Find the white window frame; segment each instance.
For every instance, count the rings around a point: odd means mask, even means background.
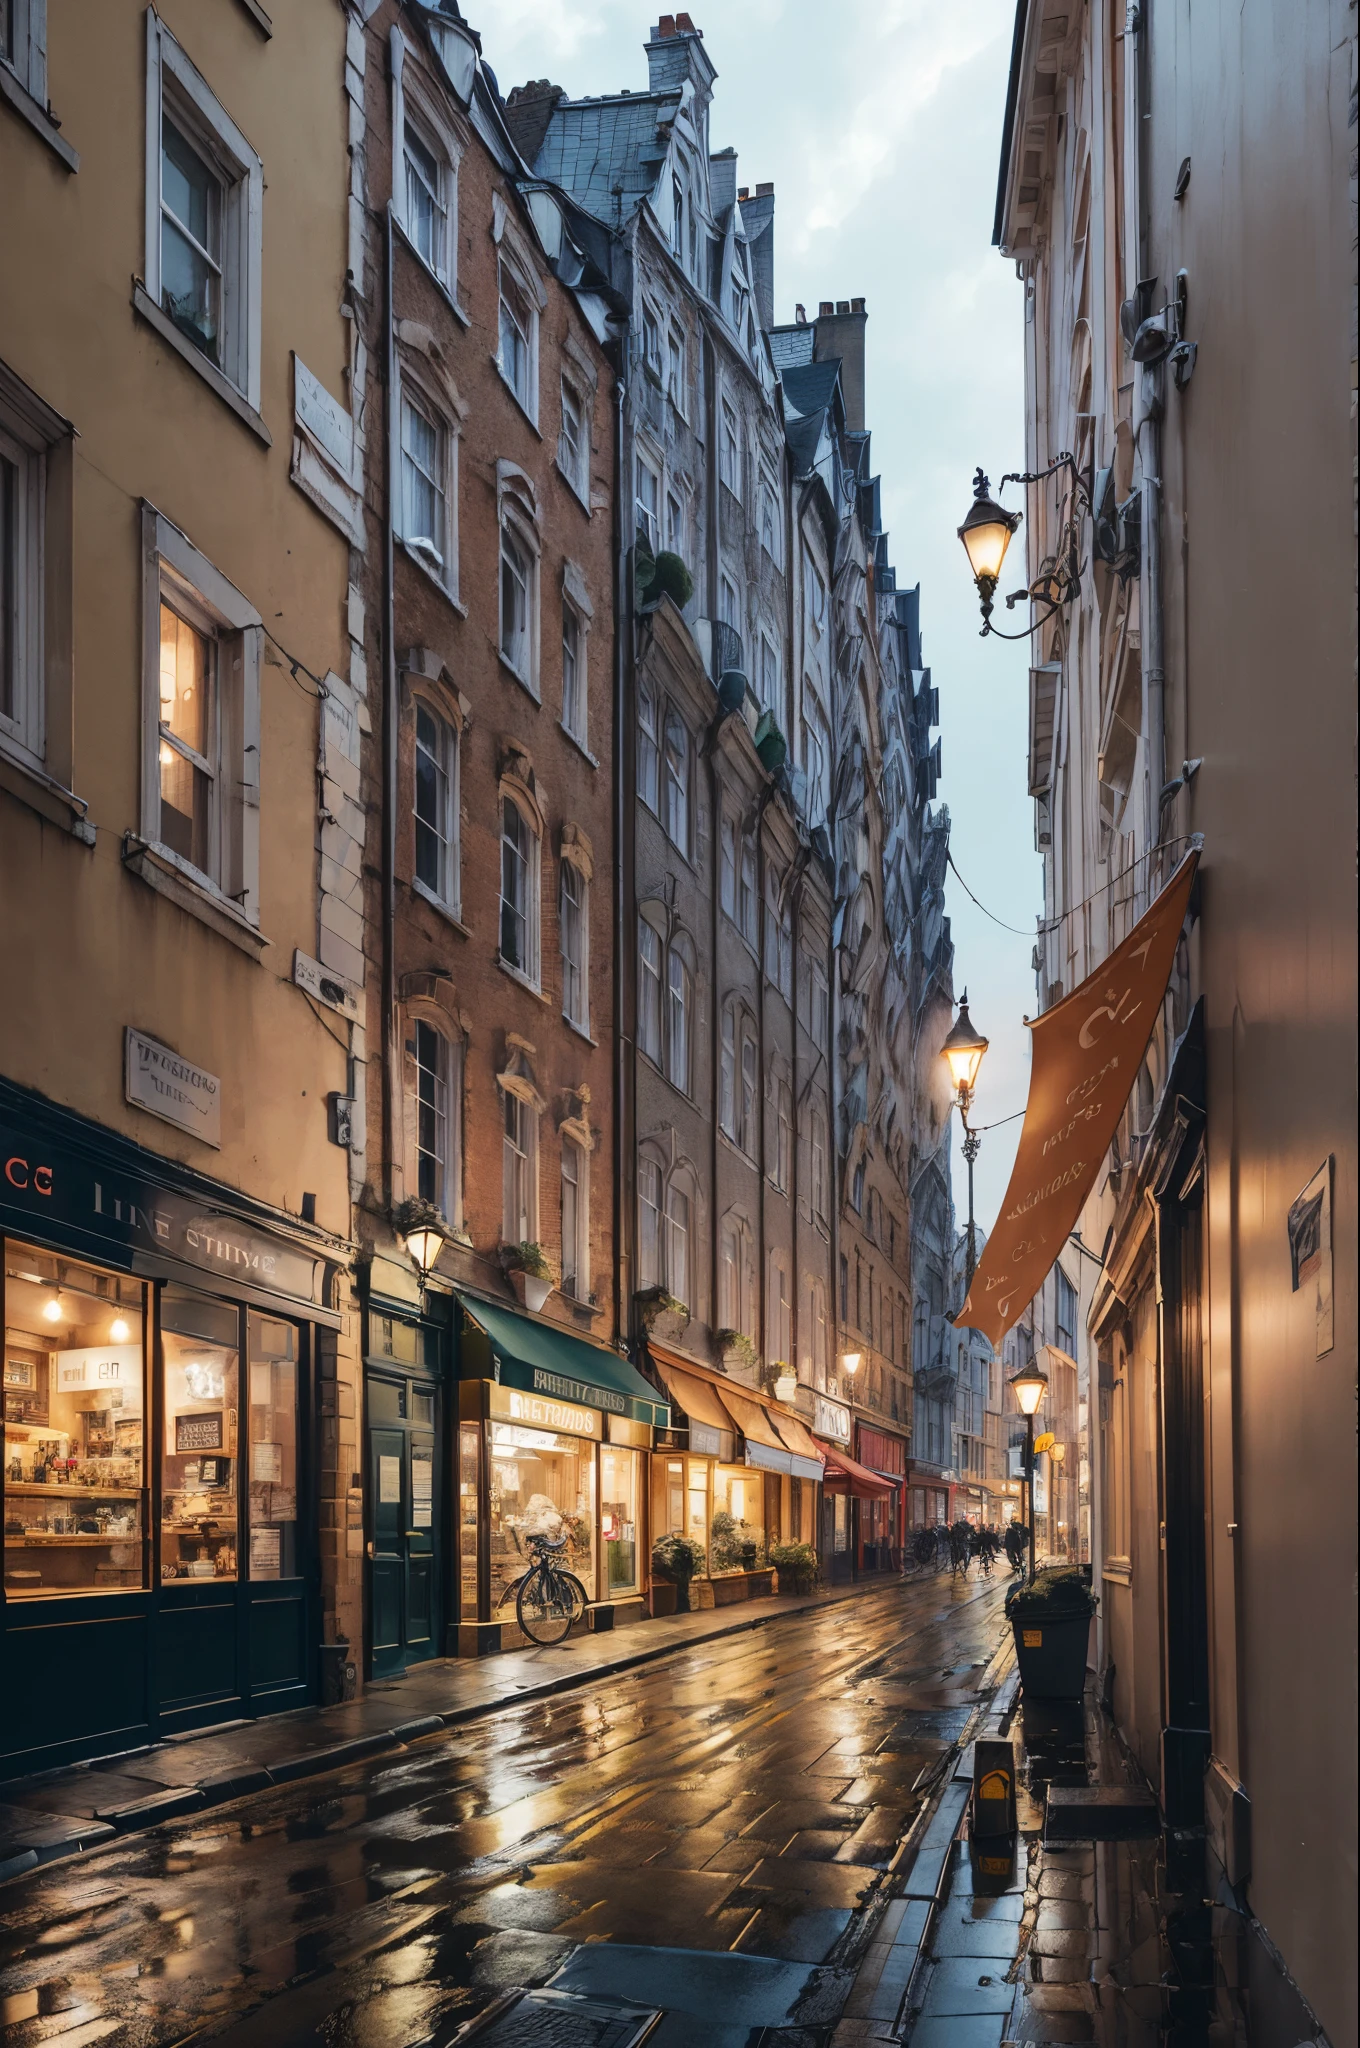
[[[668,701],[664,707],[661,728],[660,792],[663,812],[662,820],[667,836],[680,854],[688,860],[691,846],[691,805],[693,770],[693,739],[687,724],[676,706]],[[672,729],[678,729],[683,738],[677,770],[670,743]]]
[[[747,945],[754,952],[758,942],[758,871],[754,838],[748,833],[744,833],[741,838],[738,884],[738,926]]]
[[[147,8],[147,38],[144,283],[146,304],[139,298],[138,307],[158,329],[223,395],[236,394],[258,416],[261,390],[262,222],[263,162],[153,8]],[[216,365],[174,322],[162,305],[162,120],[167,107],[175,123],[221,183],[223,212],[221,227],[222,266],[221,363]]]
[[[403,365],[399,372],[396,418],[400,487],[397,494],[397,532],[407,553],[456,604],[459,600],[459,553],[458,484],[460,436],[457,423],[431,395],[424,383],[410,375]],[[436,441],[435,470],[429,481],[441,499],[443,535],[429,535],[412,531],[420,522],[412,517],[408,497],[408,465],[422,474],[426,474],[408,449],[407,417],[410,412],[434,431]]]
[[[8,547],[9,561],[0,558],[0,607],[9,615],[0,621],[0,660],[8,665],[9,677],[0,676],[0,692],[8,681],[9,713],[4,710],[4,695],[0,693],[0,748],[33,765],[41,764],[46,752],[46,696],[44,619],[47,446],[0,395],[0,489],[8,503],[0,501],[0,547]]]
[[[644,678],[639,680],[637,695],[637,792],[639,800],[655,816],[660,817],[661,787],[661,733],[664,701],[655,684]]]
[[[564,373],[559,380],[560,408],[557,462],[559,470],[577,497],[589,510],[589,468],[591,408],[577,381]],[[567,427],[569,405],[579,415],[579,434],[574,462]]]
[[[725,571],[720,573],[719,604],[719,619],[739,634],[741,630],[739,598],[735,582]]]
[[[412,883],[414,890],[456,919],[461,913],[461,727],[432,695],[422,691],[414,694],[412,720],[412,787],[411,808],[413,832]],[[418,814],[420,756],[423,750],[418,729],[422,713],[436,724],[437,734],[444,741],[444,761],[435,760],[436,771],[442,778],[442,819],[424,820]],[[419,873],[420,830],[423,824],[435,833],[441,851],[439,884],[430,884]]]
[[[666,1181],[662,1222],[664,1271],[666,1290],[688,1306],[693,1294],[695,1237],[695,1201],[688,1190],[680,1186],[678,1174],[672,1173]],[[683,1237],[683,1272],[677,1250]],[[679,1207],[683,1205],[683,1221]]]
[[[143,569],[143,648],[142,837],[155,856],[232,917],[259,928],[260,671],[262,620],[258,612],[171,522],[144,503],[142,523]],[[216,873],[202,871],[163,843],[160,836],[160,608],[163,594],[174,610],[180,604],[191,623],[210,625],[217,637],[220,738],[217,760],[217,814],[212,862]]]
[[[503,1105],[502,1110],[503,1189],[502,1240],[511,1245],[538,1242],[539,1180],[539,1114],[536,1105],[516,1090],[506,1087],[502,1080]],[[523,1202],[516,1201],[516,1182],[522,1177]],[[516,1129],[509,1129],[512,1119]]]
[[[563,1135],[561,1145],[561,1294],[582,1303],[588,1301],[590,1294],[590,1157],[588,1149],[569,1136]],[[575,1223],[574,1243],[568,1244],[568,1184],[574,1188]]]
[[[659,383],[663,381],[665,373],[663,350],[666,324],[660,311],[651,301],[644,297],[642,303],[639,338],[643,365]]]
[[[563,974],[562,1013],[572,1027],[588,1037],[590,1029],[589,981],[590,977],[589,877],[584,869],[564,853],[559,865],[559,935]],[[574,926],[576,949],[573,954],[568,947],[569,932]]]
[[[776,567],[780,566],[782,557],[779,510],[779,497],[774,481],[766,467],[761,464],[759,481],[761,544]],[[767,516],[769,528],[768,539],[766,532]]]
[[[688,360],[687,339],[684,328],[674,321],[668,323],[666,339],[666,385],[668,395],[678,415],[683,419],[688,419],[689,410],[688,391]]]
[[[665,511],[666,528],[665,541],[666,548],[683,559],[686,551],[685,512],[683,499],[678,489],[671,485],[666,490]]]
[[[792,924],[786,903],[781,908],[782,878],[772,864],[766,870],[764,971],[767,980],[788,1000],[792,1002]]]
[[[565,731],[585,750],[588,745],[587,624],[577,604],[564,590],[562,601],[562,700],[561,723]],[[568,691],[569,664],[571,672],[572,688]]]
[[[538,425],[539,294],[519,263],[502,247],[499,253],[496,362],[503,380],[531,422]],[[517,384],[505,360],[504,341],[504,319],[507,311],[513,328],[524,330],[525,374],[523,385]],[[512,296],[506,290],[507,278],[513,291],[523,302],[525,319],[523,323],[517,318]]]
[[[541,985],[541,835],[538,823],[526,804],[503,782],[498,797],[500,808],[498,843],[500,857],[499,884],[498,956],[503,969],[537,992]],[[525,876],[525,900],[521,913],[505,893],[507,837],[505,816],[509,811],[518,815],[527,839],[527,852],[521,855]],[[523,918],[525,962],[516,963],[504,950],[507,902],[512,916]]]
[[[793,1097],[789,1081],[780,1078],[775,1085],[775,1138],[772,1180],[775,1187],[787,1195],[791,1186],[794,1131]]]
[[[737,1009],[735,1003],[730,1002],[724,1006],[721,1019],[718,1109],[719,1129],[735,1143],[739,1143],[740,1099],[738,1077],[738,1042]]]
[[[540,556],[538,536],[527,520],[515,511],[516,502],[509,493],[502,497],[497,564],[497,615],[499,656],[502,663],[537,701],[540,697],[539,644]],[[525,593],[526,614],[522,647],[522,663],[507,651],[504,636],[504,581],[508,567],[506,555],[507,542],[524,557],[526,566]]]
[[[828,1159],[828,1124],[823,1112],[819,1107],[814,1109],[811,1120],[810,1153],[810,1181],[809,1190],[810,1204],[814,1220],[825,1223],[829,1216],[829,1199],[827,1169]]]
[[[455,1228],[461,1228],[461,1041],[455,1039],[444,1021],[425,1014],[411,1018],[409,1039],[412,1183],[413,1191],[431,1201]],[[421,1145],[420,1119],[422,1104],[421,1075],[430,1071],[445,1094],[442,1109],[435,1103],[436,1114],[442,1115],[445,1141],[442,1155]],[[438,1044],[443,1063],[443,1073],[422,1063],[421,1031],[430,1032]],[[427,1194],[421,1186],[421,1166],[423,1158],[433,1159],[441,1184],[435,1193]]]
[[[640,914],[638,932],[638,1050],[664,1073],[665,1029],[666,944],[662,934],[651,920]]]
[[[683,1095],[690,1096],[694,1022],[694,975],[681,950],[672,944],[666,948],[664,1002],[664,1045],[666,1074],[672,1085]]]
[[[792,1311],[787,1254],[781,1247],[770,1252],[767,1275],[767,1355],[771,1363],[789,1364],[792,1347]]]
[[[635,522],[637,533],[644,535],[653,555],[660,551],[663,492],[662,468],[639,446],[635,452]],[[644,477],[651,488],[652,497],[650,502],[643,489]]]
[[[735,402],[724,393],[720,399],[718,430],[719,442],[719,479],[740,502],[741,496],[741,447],[740,416]]]
[[[769,634],[762,630],[760,636],[760,698],[765,708],[778,715],[781,706],[781,667],[778,648]]]
[[[733,923],[737,923],[741,833],[739,822],[729,809],[723,808],[720,818],[720,903],[723,912]]]
[[[743,1010],[738,1017],[737,1039],[738,1055],[737,1078],[737,1103],[738,1145],[749,1158],[755,1158],[757,1123],[760,1112],[760,1088],[759,1051],[755,1025],[748,1013]]]
[[[664,1236],[665,1172],[660,1162],[644,1153],[639,1159],[637,1187],[638,1209],[638,1275],[640,1291],[661,1284],[664,1267]]]

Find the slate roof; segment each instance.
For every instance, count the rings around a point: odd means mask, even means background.
[[[781,372],[788,368],[811,364],[815,329],[809,324],[767,329],[767,336],[775,368]]]
[[[794,463],[795,474],[803,476],[809,473],[814,466],[821,437],[823,417],[819,414],[810,418],[791,418],[786,425],[786,441]]]
[[[831,405],[840,371],[839,358],[826,361],[786,367],[782,371],[782,380],[787,401],[803,416],[821,414]]]
[[[564,188],[595,217],[613,224],[634,210],[654,188],[669,142],[669,129],[679,107],[679,92],[663,94],[636,93],[618,97],[559,102],[533,165],[535,174]]]

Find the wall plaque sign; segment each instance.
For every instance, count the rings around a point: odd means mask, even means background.
[[[128,1102],[185,1130],[210,1147],[221,1148],[221,1080],[130,1026],[125,1031],[125,1092]]]

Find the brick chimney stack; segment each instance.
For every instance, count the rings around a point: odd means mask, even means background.
[[[814,328],[813,361],[839,360],[841,364],[841,382],[848,428],[851,432],[862,433],[865,429],[865,330],[867,319],[865,299],[861,297],[839,302],[821,301]]]

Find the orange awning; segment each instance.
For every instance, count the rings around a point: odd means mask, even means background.
[[[1029,1095],[1017,1157],[998,1221],[988,1241],[956,1324],[980,1330],[998,1351],[1005,1333],[1019,1320],[1058,1257],[1094,1185],[1153,1032],[1175,958],[1199,858],[1197,847],[1186,854],[1169,883],[1122,943],[1086,981],[1032,1025],[1032,1062]]]
[[[670,1364],[667,1360],[657,1357],[655,1363],[676,1406],[689,1418],[724,1432],[730,1432],[733,1425],[731,1416],[725,1411],[716,1391],[707,1381]]]
[[[826,1493],[847,1495],[863,1499],[883,1499],[893,1497],[895,1482],[879,1476],[830,1444],[820,1446],[826,1465],[824,1485]]]
[[[802,1420],[783,1407],[777,1407],[769,1411],[778,1433],[790,1450],[798,1456],[824,1462],[825,1454],[822,1446],[817,1443]]]
[[[781,1452],[786,1448],[763,1404],[724,1386],[718,1395],[737,1429],[750,1441]]]

